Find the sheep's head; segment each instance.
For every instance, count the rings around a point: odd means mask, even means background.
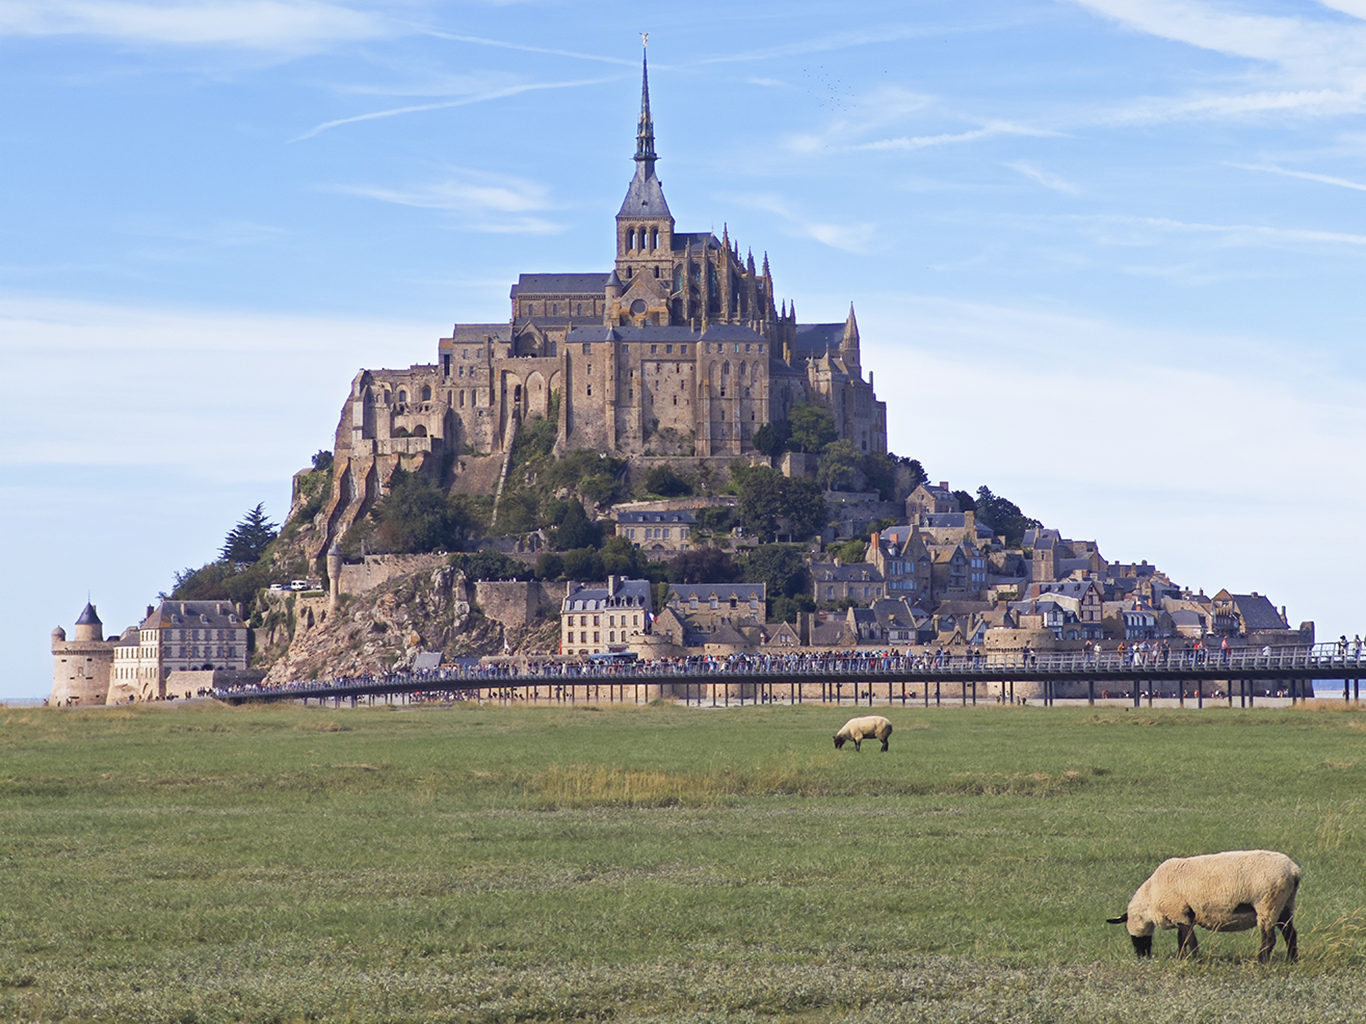
[[[834,737],[834,745],[837,750],[842,748],[847,739],[847,737],[837,733]]]
[[[1120,917],[1107,919],[1107,923],[1116,924],[1124,924],[1131,938],[1136,955],[1141,958],[1150,957],[1156,925],[1147,912],[1148,902],[1148,882],[1144,882],[1131,900],[1126,913]]]
[[[1130,936],[1136,955],[1141,958],[1150,957],[1152,948],[1154,925],[1148,922],[1145,931],[1136,935],[1130,927]],[[1129,924],[1129,913],[1116,918],[1107,919],[1107,923],[1116,924]]]

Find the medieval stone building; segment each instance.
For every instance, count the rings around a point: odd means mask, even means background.
[[[532,416],[557,418],[559,450],[590,449],[625,454],[734,458],[754,451],[753,434],[767,422],[785,420],[796,403],[815,403],[832,412],[840,436],[863,452],[886,452],[886,408],[862,374],[859,331],[852,307],[843,323],[798,324],[794,304],[777,302],[767,254],[758,266],[727,234],[677,231],[656,172],[655,143],[645,67],[633,176],[615,222],[616,259],[611,270],[588,273],[527,273],[511,287],[511,315],[507,323],[460,324],[437,344],[437,362],[396,370],[364,370],[354,378],[335,438],[336,478],[324,544],[344,531],[379,493],[396,465],[421,466],[433,458],[450,466],[457,456],[498,455],[509,450],[519,426]]]

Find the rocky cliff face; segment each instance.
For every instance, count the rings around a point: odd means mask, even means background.
[[[517,649],[533,638],[513,635],[473,607],[463,573],[445,564],[393,579],[360,595],[343,595],[336,610],[328,613],[326,596],[304,597],[274,593],[267,596],[270,606],[265,627],[258,631],[254,666],[270,665],[266,683],[360,675],[410,666],[421,651],[442,651],[447,659],[502,653],[505,643]]]

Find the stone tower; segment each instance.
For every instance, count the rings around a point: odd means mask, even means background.
[[[117,640],[106,640],[103,635],[103,625],[93,604],[88,602],[75,624],[74,639],[67,640],[65,631],[60,625],[53,630],[51,648],[54,659],[54,673],[50,704],[57,706],[76,704],[101,705],[106,702],[114,659],[114,651]]]

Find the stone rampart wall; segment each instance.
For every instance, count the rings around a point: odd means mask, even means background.
[[[544,581],[478,581],[474,583],[474,600],[487,617],[508,626],[525,626],[540,617],[558,617],[567,589],[567,583]]]
[[[342,565],[340,576],[340,592],[344,594],[360,594],[376,588],[394,579],[444,564],[450,556],[442,554],[391,555],[365,555],[362,562]]]

